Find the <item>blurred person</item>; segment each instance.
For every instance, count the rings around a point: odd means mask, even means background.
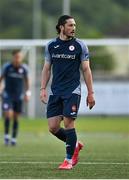
[[[3,65],[2,72],[0,78],[0,90],[2,86],[2,80],[4,80],[4,88],[3,93],[1,89],[2,103],[2,108],[4,116],[4,141],[5,145],[7,145],[11,143],[11,145],[16,145],[17,140],[18,128],[18,124],[19,124],[18,120],[19,116],[22,112],[22,108],[23,100],[28,101],[29,101],[31,93],[29,89],[30,88],[29,86],[28,69],[27,65],[22,63],[24,57],[23,53],[19,50],[13,50],[12,55],[12,61],[7,63]],[[13,120],[12,129],[12,135],[10,140],[10,123],[11,119]],[[24,92],[25,90],[25,94]]]
[[[80,74],[80,64],[82,67],[83,74],[88,93],[86,100],[87,106],[91,109],[95,104],[94,93],[93,88],[92,75],[89,62],[89,54],[87,46],[80,40],[75,37],[75,33],[76,25],[75,21],[73,17],[66,15],[62,15],[58,20],[58,24],[56,25],[56,29],[59,36],[53,40],[48,43],[45,49],[45,63],[42,72],[41,87],[40,98],[43,103],[47,103],[47,85],[49,81],[51,74],[51,70],[52,68],[53,77],[51,85],[51,90],[47,106],[47,114],[49,130],[52,134],[62,141],[66,143],[66,157],[63,163],[59,167],[59,169],[69,170],[70,169],[77,164],[79,157],[79,151],[83,148],[83,144],[81,142],[77,141],[77,137],[75,129],[75,120],[77,117],[81,97]],[[60,124],[63,119],[65,128],[60,127]]]

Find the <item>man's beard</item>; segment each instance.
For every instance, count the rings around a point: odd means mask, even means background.
[[[70,39],[74,37],[74,35],[72,36],[73,35],[68,35],[65,31],[64,29],[63,34],[64,35],[69,39]]]

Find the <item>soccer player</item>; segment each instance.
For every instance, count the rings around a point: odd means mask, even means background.
[[[83,144],[77,141],[77,137],[75,129],[75,120],[77,117],[80,102],[81,94],[80,77],[80,73],[79,69],[81,64],[86,87],[87,85],[88,95],[86,99],[87,106],[91,109],[95,104],[91,70],[89,63],[89,54],[88,49],[83,42],[75,37],[75,33],[76,25],[75,21],[73,17],[66,15],[62,15],[58,20],[56,27],[57,32],[59,36],[48,43],[45,49],[45,63],[42,72],[41,88],[40,97],[42,102],[47,103],[47,92],[46,88],[51,75],[51,67],[52,69],[53,77],[52,79],[51,90],[47,106],[47,114],[49,130],[52,134],[62,141],[66,143],[66,157],[63,163],[58,168],[66,170],[72,169],[73,166],[77,164],[78,160],[79,152],[82,148]],[[63,119],[65,128],[60,127],[60,124]]]
[[[27,68],[27,65],[22,63],[22,61],[24,57],[23,53],[19,50],[15,50],[11,53],[13,57],[11,62],[7,63],[3,66],[2,72],[0,78],[0,87],[1,85],[2,80],[4,80],[5,87],[2,93],[2,107],[4,115],[4,141],[5,145],[9,145],[7,144],[11,143],[11,145],[16,145],[18,130],[18,118],[22,111],[23,98],[26,101],[28,101],[30,97],[31,93],[29,89],[28,66]],[[12,136],[10,140],[10,134],[9,136],[10,123],[11,119],[13,119],[12,132]],[[24,92],[24,84],[25,86],[25,95]]]

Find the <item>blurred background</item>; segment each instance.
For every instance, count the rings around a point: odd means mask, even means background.
[[[129,116],[129,0],[96,0],[95,2],[90,0],[46,0],[1,0],[0,5],[0,66],[11,59],[11,53],[12,49],[19,48],[23,49],[26,53],[25,62],[29,65],[31,82],[32,97],[30,102],[24,106],[24,115],[31,117],[40,117],[45,116],[46,106],[40,103],[39,95],[41,72],[44,61],[44,48],[48,40],[57,36],[55,28],[58,17],[63,14],[70,14],[76,19],[77,28],[76,37],[80,38],[88,45],[90,52],[91,66],[93,74],[96,101],[96,105],[92,111],[88,110],[85,105],[86,93],[85,85],[82,77],[81,76],[82,88],[82,97],[79,114],[84,115],[86,114],[91,115],[120,115]]]
[[[94,1],[86,0],[55,0],[57,1],[51,0],[0,0],[0,39],[27,39],[40,38],[44,39],[49,38],[53,38],[56,34],[55,30],[55,26],[58,17],[62,14],[68,13],[75,17],[77,24],[77,36],[80,38],[101,38],[105,37],[128,38],[129,34],[129,0],[98,0]]]

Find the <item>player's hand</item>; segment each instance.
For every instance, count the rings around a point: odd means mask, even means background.
[[[30,99],[30,96],[25,95],[24,98],[24,99],[27,103]]]
[[[95,102],[94,95],[92,94],[88,94],[86,101],[87,105],[89,108],[90,109],[92,109],[95,104]]]
[[[42,89],[40,92],[40,100],[45,104],[47,104],[47,90],[46,89]]]
[[[27,103],[30,99],[31,95],[31,91],[29,90],[27,90],[24,97],[24,99]]]

